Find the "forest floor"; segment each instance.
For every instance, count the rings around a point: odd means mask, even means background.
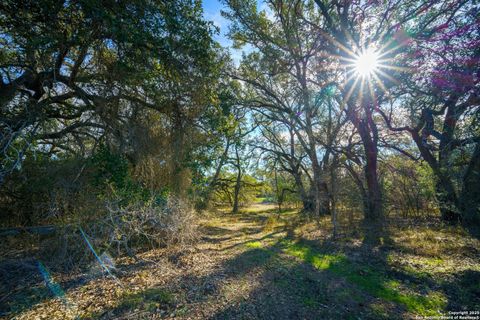
[[[294,209],[277,215],[272,205],[257,204],[236,215],[219,212],[201,220],[201,238],[195,245],[185,248],[152,250],[138,255],[138,261],[131,258],[117,258],[116,279],[109,277],[88,277],[83,274],[64,275],[54,274],[47,289],[42,278],[37,276],[22,280],[15,279],[15,271],[10,275],[0,274],[2,281],[10,281],[9,292],[0,291],[0,308],[5,318],[26,319],[230,319],[396,319],[415,318],[419,315],[448,315],[448,312],[480,311],[480,242],[457,228],[440,227],[424,224],[412,226],[407,223],[396,223],[390,234],[393,243],[375,249],[363,244],[358,230],[342,234],[333,242],[327,216],[319,222],[301,223]]]

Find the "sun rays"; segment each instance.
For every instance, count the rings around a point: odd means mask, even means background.
[[[404,45],[401,43],[392,47],[392,42],[388,42],[381,46],[376,46],[372,44],[354,51],[343,47],[344,54],[340,57],[340,62],[345,68],[345,79],[344,84],[345,94],[343,98],[343,105],[347,103],[354,96],[356,96],[356,104],[364,103],[366,98],[377,105],[379,94],[389,97],[389,87],[388,83],[398,84],[398,82],[392,74],[394,72],[402,72],[409,71],[409,69],[395,65],[394,53]]]
[[[353,95],[357,94],[357,103],[361,104],[366,93],[373,103],[377,104],[380,91],[388,98],[389,95],[387,82],[398,85],[399,82],[392,73],[395,72],[411,72],[412,70],[402,66],[397,66],[398,62],[396,58],[400,50],[406,46],[411,40],[409,37],[394,35],[388,38],[383,34],[379,36],[377,43],[368,43],[364,47],[351,44],[356,43],[355,39],[347,32],[343,34],[342,41],[324,31],[318,31],[335,47],[338,49],[338,53],[326,55],[337,60],[338,64],[332,64],[331,70],[336,70],[339,65],[345,67],[344,80],[344,93],[341,105],[342,110]],[[324,68],[323,71],[327,71],[331,68]],[[378,42],[382,43],[380,46]]]
[[[360,55],[359,54],[354,63],[355,72],[356,72],[358,76],[363,77],[368,77],[377,70],[379,63],[379,53],[373,48],[368,48],[365,50]]]

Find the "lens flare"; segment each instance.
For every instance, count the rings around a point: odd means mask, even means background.
[[[363,77],[367,77],[371,76],[375,72],[376,72],[379,65],[379,53],[372,48],[368,48],[361,53],[356,59],[354,65],[355,71],[359,76]]]
[[[69,305],[68,301],[64,292],[58,283],[55,282],[47,269],[42,262],[38,261],[37,260],[37,265],[42,276],[48,289],[51,291],[54,296],[62,300],[63,303],[68,306]]]
[[[107,255],[105,255],[99,256],[93,247],[87,236],[81,227],[79,227],[79,230],[87,245],[99,263],[106,273],[112,277],[120,286],[124,287],[123,285],[117,277],[112,273],[113,270],[112,265],[114,268],[114,264],[112,264],[112,259]]]

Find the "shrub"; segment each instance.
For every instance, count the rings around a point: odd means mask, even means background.
[[[190,204],[186,201],[173,196],[170,196],[162,201],[157,198],[152,198],[146,201],[128,205],[123,207],[118,204],[122,201],[111,202],[106,205],[106,214],[99,218],[88,222],[81,218],[77,224],[70,224],[57,228],[55,234],[48,236],[41,241],[39,257],[49,257],[52,269],[63,270],[69,270],[88,265],[94,256],[89,247],[87,241],[91,244],[98,258],[104,256],[109,252],[118,255],[127,254],[134,257],[136,253],[150,249],[171,246],[187,246],[197,239],[197,226],[196,215]],[[83,236],[80,227],[84,232]]]
[[[123,208],[111,203],[107,206],[108,210],[108,215],[104,225],[107,230],[107,246],[110,247],[114,246],[119,252],[123,249],[130,253],[133,247],[137,248],[148,247],[154,248],[160,246],[179,244],[184,245],[192,242],[196,237],[196,217],[193,209],[188,202],[179,198],[172,196],[168,196],[166,203],[159,202],[158,199],[153,198],[145,202],[136,203]]]

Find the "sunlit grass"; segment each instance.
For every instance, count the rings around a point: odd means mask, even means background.
[[[284,222],[282,221],[281,221],[274,216],[269,216],[271,217],[268,217],[263,228],[263,231],[266,232],[271,232],[275,230],[275,229],[279,227],[284,226]]]
[[[263,246],[261,242],[257,241],[251,241],[253,242],[248,242],[244,245],[248,248],[262,248]]]
[[[317,269],[327,271],[344,278],[349,282],[357,286],[375,297],[379,298],[402,305],[410,312],[421,315],[438,315],[440,311],[445,309],[447,300],[443,293],[437,292],[430,292],[424,296],[405,289],[398,280],[388,278],[381,270],[374,270],[370,267],[358,265],[352,262],[343,254],[328,254],[317,252],[309,246],[303,244],[290,241],[283,241],[284,248],[284,252],[289,255],[294,256],[305,262],[309,263]]]
[[[262,203],[268,198],[264,197],[256,197],[254,201],[256,203]]]

